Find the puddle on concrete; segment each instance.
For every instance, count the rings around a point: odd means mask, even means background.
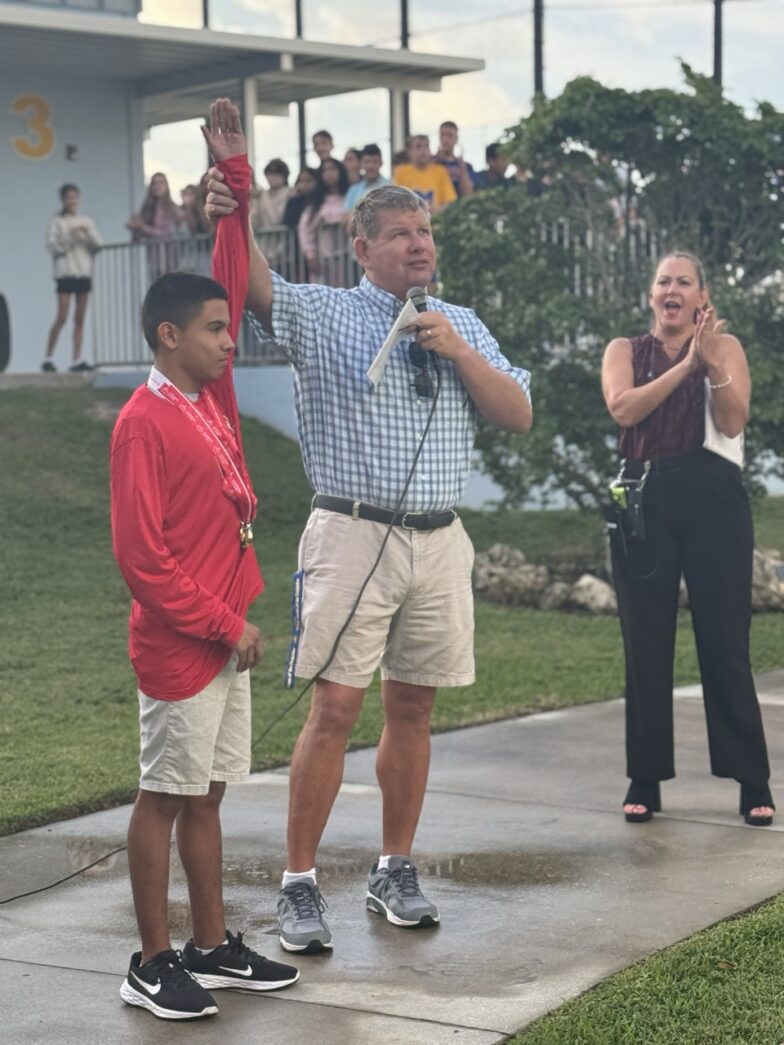
[[[572,853],[555,850],[551,851],[487,851],[446,856],[442,858],[417,857],[417,865],[422,878],[438,878],[468,885],[512,888],[556,885],[575,880],[584,861]],[[364,880],[378,853],[368,849],[364,854],[345,857],[326,854],[318,860],[318,880],[325,888],[330,884],[341,885]],[[282,856],[278,859],[266,859],[241,863],[227,859],[224,865],[224,881],[225,885],[277,886],[283,865]]]
[[[577,876],[579,861],[571,854],[556,850],[544,852],[530,851],[511,852],[507,851],[485,852],[455,856],[441,861],[420,863],[421,874],[471,885],[486,885],[498,887],[525,887],[555,885],[574,880]]]

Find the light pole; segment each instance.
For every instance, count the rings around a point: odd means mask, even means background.
[[[723,12],[723,0],[714,0],[714,46],[713,79],[714,82],[721,90],[722,86],[722,46],[723,28],[722,24]]]
[[[401,6],[401,49],[409,49],[409,17],[408,0],[400,0]],[[404,91],[402,99],[402,108],[403,130],[404,138],[407,139],[410,134],[410,112],[409,91]]]
[[[409,92],[395,88],[389,88],[389,113],[390,143],[392,154],[403,149],[410,132],[410,111]],[[409,13],[408,0],[400,0],[400,50],[407,50],[409,46]]]
[[[543,51],[543,34],[544,0],[534,0],[533,7],[534,29],[534,96],[544,96],[544,85],[543,74],[544,70]]]
[[[305,168],[307,151],[306,130],[305,105],[304,101],[297,101],[298,127],[298,145],[300,161],[300,169]],[[298,39],[303,38],[303,25],[302,0],[295,0],[295,34]]]

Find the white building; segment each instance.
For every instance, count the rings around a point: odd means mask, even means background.
[[[252,130],[254,114],[273,114],[289,119],[291,103],[316,97],[381,87],[391,90],[390,137],[396,149],[402,144],[401,91],[440,89],[441,77],[483,68],[482,61],[390,50],[151,25],[139,22],[137,0],[67,0],[61,3],[0,2],[0,176],[4,205],[0,250],[0,371],[27,372],[39,369],[55,307],[52,262],[45,250],[46,221],[58,207],[58,186],[71,181],[81,188],[85,212],[93,216],[106,243],[128,242],[125,220],[140,206],[144,194],[143,139],[151,126],[206,116],[211,99],[223,95],[241,100],[245,127]],[[119,285],[110,304],[132,324],[139,321]],[[85,355],[92,356],[91,303],[85,340]],[[10,335],[4,334],[3,302],[10,318]],[[57,353],[61,362],[69,357],[64,343]]]

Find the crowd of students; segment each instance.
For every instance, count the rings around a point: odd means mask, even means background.
[[[289,274],[308,282],[339,286],[351,281],[350,225],[355,206],[367,192],[391,182],[410,188],[426,201],[431,215],[472,192],[524,183],[529,192],[541,192],[544,185],[517,168],[514,176],[508,176],[509,163],[499,143],[489,144],[485,151],[486,168],[478,171],[461,156],[458,126],[452,121],[444,121],[439,128],[438,150],[433,154],[428,135],[417,134],[407,139],[406,148],[391,157],[391,179],[381,174],[384,158],[378,143],[369,143],[360,148],[349,148],[341,159],[334,155],[334,140],[329,130],[318,130],[311,139],[318,166],[303,166],[291,185],[291,169],[282,158],[271,159],[262,170],[266,185],[252,192],[250,215],[254,234],[287,227],[294,235]],[[53,357],[58,337],[67,319],[71,298],[75,300],[72,370],[93,369],[82,356],[84,317],[92,287],[93,257],[102,244],[93,220],[79,213],[79,188],[70,184],[60,189],[62,209],[50,219],[47,244],[53,256],[57,295],[57,314],[49,335],[42,370],[56,371]],[[151,177],[142,205],[126,222],[134,243],[146,244],[148,269],[151,282],[165,272],[183,268],[200,270],[199,263],[184,263],[180,240],[209,235],[211,230],[204,212],[207,176],[181,190],[179,203],[174,200],[166,174],[158,171]],[[267,248],[271,261],[276,262],[274,245]],[[209,266],[207,251],[202,259]]]
[[[458,152],[458,127],[453,121],[444,121],[439,130],[439,149],[434,155],[427,135],[415,135],[408,139],[406,148],[391,157],[391,180],[381,173],[384,157],[377,143],[369,143],[360,148],[349,148],[341,159],[334,155],[334,139],[328,130],[319,130],[312,137],[313,150],[319,161],[319,166],[304,167],[290,186],[290,169],[282,159],[271,160],[263,170],[268,187],[255,189],[251,201],[251,223],[256,234],[270,228],[284,226],[296,231],[297,248],[307,281],[333,283],[330,260],[345,253],[346,238],[356,204],[368,192],[391,182],[410,188],[427,201],[430,213],[435,213],[459,198],[477,191],[516,183],[516,178],[505,176],[508,163],[497,142],[487,147],[486,154],[487,167],[478,173]]]

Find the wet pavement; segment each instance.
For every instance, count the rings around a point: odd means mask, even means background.
[[[677,779],[662,786],[664,812],[645,825],[626,825],[619,809],[624,794],[623,707],[617,700],[458,731],[434,737],[432,772],[415,854],[426,892],[441,908],[442,924],[433,930],[398,930],[364,908],[366,873],[377,852],[380,807],[372,749],[348,754],[344,782],[320,852],[319,878],[336,944],[333,954],[295,958],[303,978],[293,989],[268,997],[218,991],[219,1017],[194,1024],[172,1024],[121,1004],[118,990],[137,940],[124,851],[56,888],[0,907],[0,1001],[4,1040],[40,1045],[123,1045],[241,1040],[297,1045],[312,1037],[325,1045],[497,1043],[533,1019],[634,961],[784,889],[784,824],[767,829],[746,828],[737,814],[737,785],[708,774],[704,716],[698,691],[681,690],[676,706]],[[250,944],[273,957],[282,956],[275,933],[275,900],[284,857],[287,771],[279,770],[230,787],[224,807],[225,886],[229,927],[246,931]],[[50,883],[123,844],[130,809],[123,807],[0,839],[0,899]],[[777,791],[781,798],[784,766],[784,671],[758,679]],[[190,935],[184,877],[174,856],[170,913],[176,947]]]

